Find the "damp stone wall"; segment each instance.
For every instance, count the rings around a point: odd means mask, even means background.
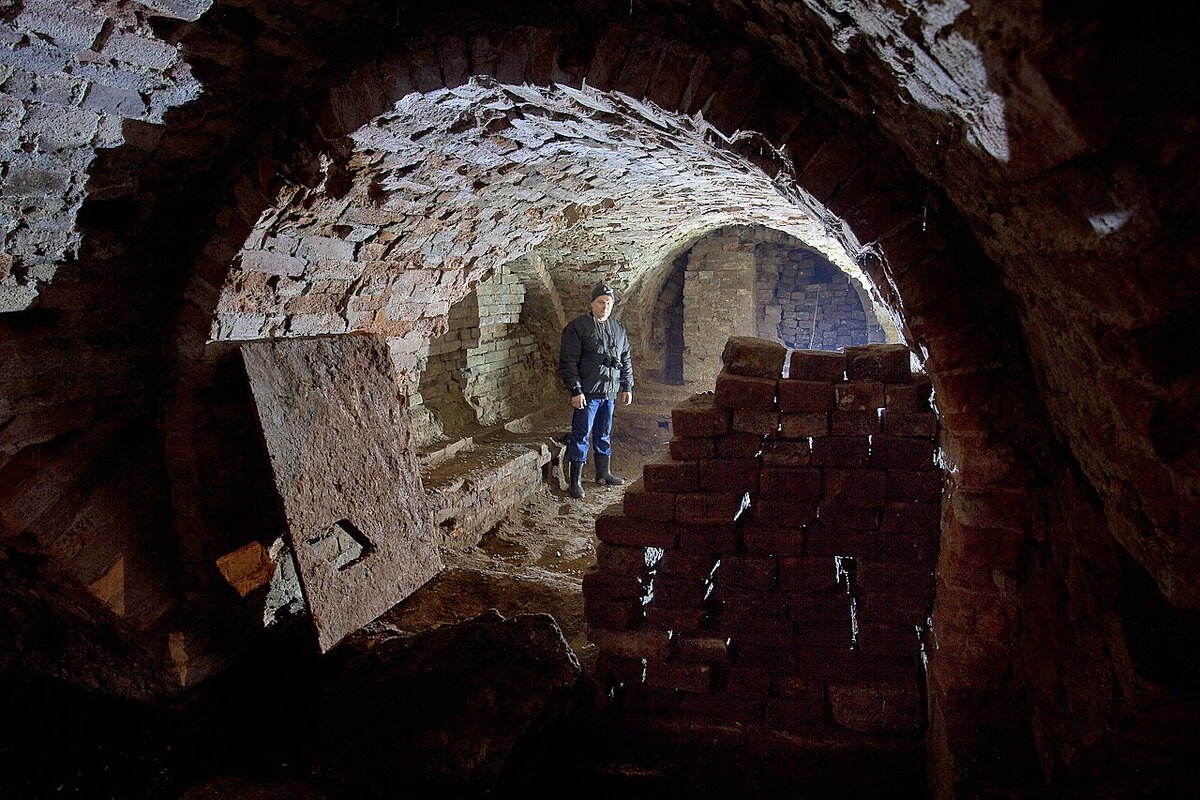
[[[714,393],[697,394],[673,410],[671,443],[617,503],[596,518],[597,564],[584,578],[585,607],[592,640],[598,645],[597,675],[626,703],[626,712],[719,725],[738,724],[791,733],[820,733],[865,744],[912,739],[923,729],[923,647],[932,603],[942,481],[935,459],[939,424],[930,404],[931,386],[925,376],[910,374],[908,350],[902,345],[867,345],[838,353],[799,351],[790,354],[790,378],[781,378],[787,351],[781,344],[736,337],[728,342]]]

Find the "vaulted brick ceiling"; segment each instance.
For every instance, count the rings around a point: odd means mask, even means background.
[[[550,290],[572,308],[581,307],[592,284],[601,279],[616,287],[624,305],[628,290],[669,267],[670,258],[713,229],[730,224],[765,224],[827,252],[832,261],[865,285],[867,281],[856,260],[863,250],[845,225],[796,185],[787,158],[763,138],[746,140],[782,168],[773,181],[700,117],[683,117],[623,96],[582,89],[498,85],[484,77],[456,89],[406,95],[395,107],[351,134],[349,147],[322,155],[323,181],[313,189],[284,189],[278,201],[263,212],[224,285],[211,337],[220,340],[374,332],[402,336],[421,320],[443,320],[450,305],[503,263],[536,253],[551,279]]]

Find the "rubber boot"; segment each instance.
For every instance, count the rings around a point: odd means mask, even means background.
[[[595,455],[596,471],[596,483],[604,485],[621,485],[625,483],[623,479],[612,474],[610,470],[610,456],[604,456],[597,454]]]
[[[570,474],[570,485],[569,492],[571,497],[577,499],[581,499],[585,496],[582,483],[583,463],[569,462]]]

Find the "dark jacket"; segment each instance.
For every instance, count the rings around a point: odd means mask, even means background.
[[[590,399],[600,397],[615,399],[618,392],[632,392],[633,376],[631,356],[627,334],[623,325],[610,316],[606,323],[609,339],[603,343],[594,318],[590,312],[573,319],[563,330],[560,343],[559,366],[560,376],[568,393],[573,396],[582,392]]]

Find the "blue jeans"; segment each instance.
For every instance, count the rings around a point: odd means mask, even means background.
[[[610,457],[612,452],[610,438],[612,420],[615,401],[603,398],[587,399],[584,408],[573,410],[570,441],[568,445],[568,460],[573,463],[586,463],[589,446],[589,434],[594,434],[594,449],[597,455]]]

